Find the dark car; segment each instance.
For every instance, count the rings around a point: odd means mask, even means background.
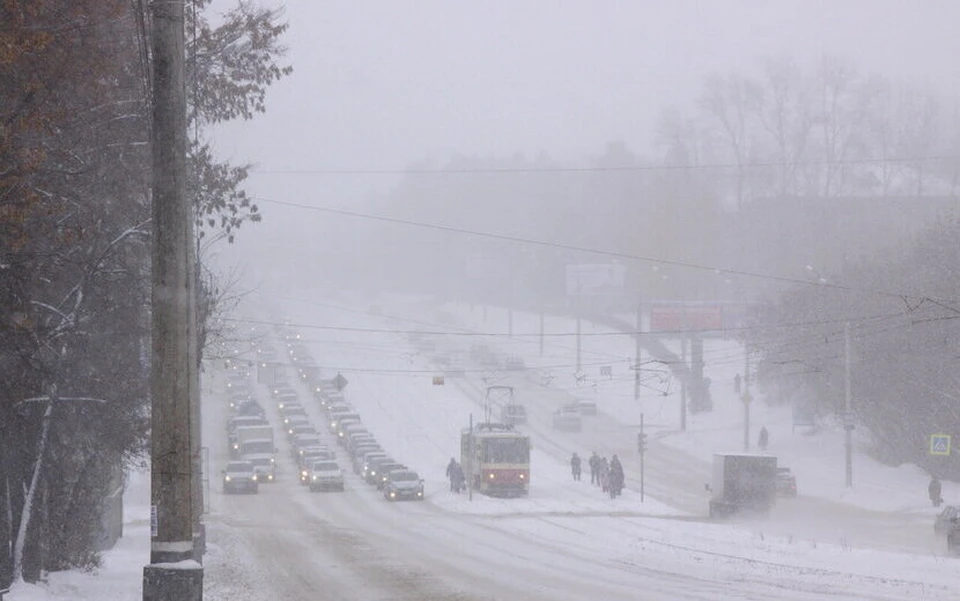
[[[254,464],[248,461],[230,461],[222,472],[223,476],[223,494],[240,493],[244,492],[254,494],[258,492],[258,478]]]
[[[376,485],[378,490],[382,490],[386,485],[391,471],[405,469],[407,466],[397,462],[386,462],[379,464],[378,469],[379,474],[376,480]]]
[[[390,501],[406,499],[420,500],[424,500],[424,488],[423,481],[420,477],[417,472],[405,469],[397,469],[389,472],[385,477],[383,489],[384,498]]]
[[[935,533],[939,535],[946,535],[954,528],[960,515],[960,507],[956,506],[946,506],[935,519],[934,528]]]
[[[366,452],[362,455],[356,457],[354,464],[354,471],[358,474],[366,481],[366,474],[374,460],[387,458],[387,454],[381,449],[374,449]]]
[[[781,497],[796,497],[798,493],[797,488],[796,477],[791,471],[789,467],[778,467],[776,475],[776,487],[777,495]]]
[[[381,463],[385,464],[396,463],[393,459],[385,456],[385,457],[374,458],[368,462],[362,475],[365,481],[369,484],[377,485],[379,479],[379,467]]]

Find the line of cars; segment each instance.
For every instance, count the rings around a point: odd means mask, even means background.
[[[383,492],[384,498],[391,501],[403,499],[424,499],[423,481],[417,473],[391,458],[361,420],[360,415],[343,395],[344,380],[340,374],[333,378],[323,379],[320,371],[301,342],[298,334],[286,328],[280,328],[278,333],[285,342],[288,356],[297,369],[297,376],[312,392],[326,420],[326,431],[342,448],[356,473]],[[301,483],[309,485],[311,490],[344,490],[343,470],[336,461],[336,453],[322,445],[320,433],[310,424],[305,411],[301,413],[295,391],[289,386],[276,386],[273,390],[294,453],[299,455],[298,467]]]
[[[250,373],[247,367],[235,361],[227,361],[226,365],[227,371],[227,399],[229,415],[226,426],[229,455],[231,459],[225,466],[221,473],[224,494],[244,493],[257,494],[260,482],[271,482],[275,480],[275,457],[276,449],[273,443],[273,430],[266,418],[262,407],[254,396],[250,383]]]
[[[298,377],[312,392],[326,420],[326,431],[344,451],[355,473],[382,492],[384,498],[391,501],[405,499],[423,500],[424,496],[423,480],[418,473],[390,457],[362,421],[359,412],[347,401],[342,392],[345,380],[340,374],[330,379],[323,379],[317,367],[302,344],[298,335],[286,328],[280,328],[278,333],[285,342],[289,357],[297,369]],[[305,411],[301,414],[295,399],[296,394],[290,386],[278,386],[272,389],[294,450],[300,456],[298,466],[302,483],[310,485],[311,490],[343,489],[343,471],[336,462],[336,453],[323,446],[319,432],[310,424]]]

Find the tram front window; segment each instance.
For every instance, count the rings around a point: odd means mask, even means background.
[[[526,439],[503,439],[501,440],[489,440],[485,441],[485,446],[484,453],[486,461],[494,463],[529,463],[529,448]]]

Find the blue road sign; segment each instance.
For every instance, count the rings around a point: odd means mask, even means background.
[[[951,454],[951,436],[944,434],[932,434],[930,437],[930,448],[929,453],[932,455],[942,455],[947,456]]]

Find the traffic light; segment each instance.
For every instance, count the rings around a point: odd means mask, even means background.
[[[647,435],[644,432],[638,433],[637,439],[638,445],[638,450],[640,454],[644,454],[647,449]]]

